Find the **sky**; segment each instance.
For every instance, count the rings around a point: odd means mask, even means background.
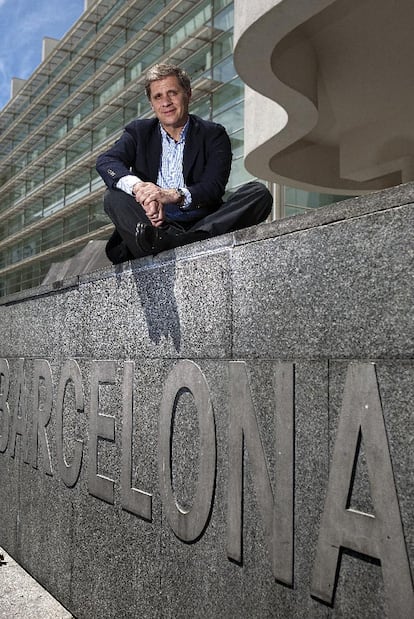
[[[42,43],[45,36],[60,39],[72,26],[82,13],[84,8],[84,0],[0,0],[0,110],[10,100],[10,89],[12,77],[27,79],[41,63]]]

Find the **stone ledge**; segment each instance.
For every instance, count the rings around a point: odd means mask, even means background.
[[[0,306],[0,544],[79,619],[101,616],[111,618],[155,617],[261,617],[318,618],[411,616],[412,595],[410,573],[414,550],[412,460],[414,380],[412,188],[406,187],[350,201],[283,222],[277,222],[86,275],[68,287]],[[335,596],[331,586],[338,572]]]
[[[407,184],[349,199],[320,208],[308,213],[263,224],[239,231],[165,252],[153,257],[146,257],[119,265],[101,268],[81,275],[76,275],[0,298],[0,306],[23,301],[30,298],[42,296],[76,287],[81,284],[105,277],[120,276],[124,273],[137,268],[150,268],[155,265],[206,254],[220,250],[228,251],[235,247],[261,240],[273,238],[364,216],[390,209],[398,208],[405,205],[414,204],[414,183]]]

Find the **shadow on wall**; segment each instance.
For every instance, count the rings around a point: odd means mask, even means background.
[[[158,345],[164,336],[167,340],[170,335],[177,353],[181,347],[181,331],[178,310],[174,292],[175,276],[175,261],[158,270],[155,278],[153,269],[141,269],[132,271],[137,290],[145,315],[150,339]],[[66,279],[112,265],[105,254],[106,241],[94,241],[88,243],[80,252],[70,259],[52,264],[42,284],[52,284],[59,285]],[[122,275],[124,265],[116,265],[115,270],[117,279]]]
[[[132,271],[137,290],[145,315],[150,339],[158,345],[164,336],[167,340],[170,335],[177,353],[181,347],[181,333],[180,322],[177,304],[174,291],[175,277],[175,261],[172,261],[161,269],[157,269],[157,275],[155,278],[153,269],[146,270],[142,269]]]

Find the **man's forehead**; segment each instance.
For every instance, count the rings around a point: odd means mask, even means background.
[[[150,88],[151,94],[154,94],[155,92],[164,90],[164,89],[173,87],[179,89],[181,88],[178,78],[174,75],[170,75],[165,77],[158,80],[155,80],[150,83]]]

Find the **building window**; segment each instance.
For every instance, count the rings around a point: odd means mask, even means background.
[[[334,203],[335,203],[351,196],[339,196],[331,194],[322,194],[315,192],[309,192],[301,189],[286,187],[284,187],[284,216],[290,216],[304,213],[310,210]]]

